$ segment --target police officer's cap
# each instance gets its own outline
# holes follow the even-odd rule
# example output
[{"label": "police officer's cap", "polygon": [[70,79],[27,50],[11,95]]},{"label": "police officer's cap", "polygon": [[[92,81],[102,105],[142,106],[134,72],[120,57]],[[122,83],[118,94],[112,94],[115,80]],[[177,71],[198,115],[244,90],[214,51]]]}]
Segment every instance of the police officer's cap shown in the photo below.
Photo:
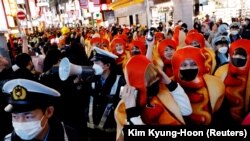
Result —
[{"label": "police officer's cap", "polygon": [[222,43],[229,44],[230,43],[230,39],[226,36],[223,36],[221,35],[216,37],[212,40],[212,44],[214,47],[220,44],[224,44]]},{"label": "police officer's cap", "polygon": [[218,27],[218,32],[222,34],[225,33],[227,33],[228,27],[228,25],[224,23],[222,24]]},{"label": "police officer's cap", "polygon": [[93,49],[94,57],[90,60],[92,61],[96,61],[111,60],[115,60],[119,57],[114,54],[110,52],[97,47],[93,47]]},{"label": "police officer's cap", "polygon": [[2,89],[3,93],[8,94],[9,94],[8,104],[5,108],[6,113],[7,112],[18,113],[24,112],[31,111],[37,108],[45,108],[50,105],[54,105],[53,104],[58,97],[60,97],[60,93],[57,91],[53,89],[34,81],[29,80],[25,79],[14,79],[5,83]]}]

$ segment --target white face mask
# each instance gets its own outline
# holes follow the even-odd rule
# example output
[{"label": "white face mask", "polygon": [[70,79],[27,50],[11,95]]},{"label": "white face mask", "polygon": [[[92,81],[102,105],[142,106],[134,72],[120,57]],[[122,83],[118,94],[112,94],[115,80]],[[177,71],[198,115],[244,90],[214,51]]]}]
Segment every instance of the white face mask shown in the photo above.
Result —
[{"label": "white face mask", "polygon": [[226,54],[228,50],[228,47],[224,46],[222,48],[221,46],[218,50],[218,52],[223,53],[221,54]]},{"label": "white face mask", "polygon": [[232,35],[237,35],[238,33],[238,31],[236,30],[234,30],[232,31],[231,32]]},{"label": "white face mask", "polygon": [[[42,125],[41,127],[41,122],[43,118],[42,119],[37,121],[23,122],[14,122],[13,120],[12,124],[14,128],[15,132],[21,139],[26,140],[30,140],[35,138],[43,129]],[[48,123],[46,122],[47,123],[43,126],[46,127],[44,126]]]},{"label": "white face mask", "polygon": [[93,68],[95,71],[95,75],[101,75],[102,74],[104,70],[103,69],[100,65],[96,64],[95,65],[94,63]]}]

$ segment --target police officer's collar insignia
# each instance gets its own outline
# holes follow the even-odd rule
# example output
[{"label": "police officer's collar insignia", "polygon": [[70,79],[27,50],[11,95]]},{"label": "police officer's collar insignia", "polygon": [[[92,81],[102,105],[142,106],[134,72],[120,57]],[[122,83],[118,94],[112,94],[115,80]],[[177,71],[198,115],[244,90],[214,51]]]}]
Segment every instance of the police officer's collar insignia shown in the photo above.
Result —
[{"label": "police officer's collar insignia", "polygon": [[15,88],[14,86],[12,93],[14,101],[15,100],[24,100],[26,98],[27,92],[25,88],[19,85],[18,84]]}]

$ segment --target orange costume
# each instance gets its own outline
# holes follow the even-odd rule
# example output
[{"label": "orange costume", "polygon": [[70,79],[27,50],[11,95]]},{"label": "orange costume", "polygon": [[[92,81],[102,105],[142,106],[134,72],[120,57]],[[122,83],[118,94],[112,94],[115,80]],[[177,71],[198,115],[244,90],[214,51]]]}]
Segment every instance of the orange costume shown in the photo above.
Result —
[{"label": "orange costume", "polygon": [[159,61],[155,60],[160,67],[164,69],[162,70],[170,77],[172,77],[173,76],[172,65],[171,59],[167,59],[165,56],[165,51],[167,46],[168,48],[168,46],[173,49],[176,50],[177,46],[177,44],[174,40],[168,39],[164,39],[166,40],[161,41],[159,45],[158,46],[158,52],[162,61],[163,61],[163,65],[159,59]]},{"label": "orange costume", "polygon": [[[128,61],[129,57],[129,53],[126,49],[126,44],[124,40],[125,39],[120,38],[116,38],[112,40],[111,45],[111,52],[118,56],[118,58],[116,60],[117,65],[123,70],[127,61]],[[122,47],[120,51],[122,52],[118,52],[116,46],[118,45],[116,44],[121,44],[121,48]]]},{"label": "orange costume", "polygon": [[199,33],[192,30],[193,31],[188,32],[187,37],[186,35],[185,43],[188,45],[190,45],[195,42],[199,44],[200,47],[198,48],[202,49],[202,51],[206,59],[205,64],[205,65],[207,68],[209,72],[209,74],[213,74],[214,70],[215,70],[216,64],[215,54],[213,50],[209,48],[205,47],[205,40],[203,35]]},{"label": "orange costume", "polygon": [[70,33],[70,29],[69,28],[64,26],[64,28],[63,26],[61,30],[62,36],[59,40],[58,48],[59,47],[60,48],[64,47],[66,38],[67,38],[69,33]]},{"label": "orange costume", "polygon": [[[143,55],[137,55],[132,57],[128,62],[124,71],[127,84],[134,87],[138,90],[137,99],[136,101],[139,114],[143,122],[150,125],[184,125],[185,123],[182,114],[181,109],[178,105],[173,96],[167,87],[162,83],[157,83],[159,76],[157,68]],[[115,112],[115,117],[117,124],[117,139],[121,136],[123,126],[127,123],[127,115],[124,100],[121,100],[117,106]],[[153,96],[148,100],[149,96],[147,93],[148,87],[149,87],[156,83],[159,87],[159,91]],[[182,100],[186,107],[189,105],[185,103],[188,99],[186,96],[187,100]],[[149,102],[153,107],[148,106]],[[189,109],[191,110],[191,105]],[[189,114],[192,112],[190,111]]]},{"label": "orange costume", "polygon": [[146,54],[146,47],[144,43],[145,42],[143,42],[139,40],[133,40],[129,45],[129,51],[131,56],[133,55],[131,54],[132,52],[133,47],[135,46],[139,48],[141,54],[144,55]]},{"label": "orange costume", "polygon": [[[189,98],[192,106],[193,112],[189,117],[190,123],[194,124],[203,125],[209,125],[211,122],[213,113],[217,111],[220,107],[222,103],[224,96],[225,87],[222,81],[217,77],[210,75],[204,63],[206,59],[201,49],[190,46],[185,47],[177,50],[174,55],[172,59],[172,63],[173,69],[174,79],[183,87]],[[193,60],[197,66],[198,70],[196,72],[193,79],[189,80],[182,78],[185,77],[180,68],[183,67],[182,65],[185,60]],[[191,75],[191,72],[188,72],[187,75]]]},{"label": "orange costume", "polygon": [[177,49],[178,48],[180,48],[185,46],[186,45],[185,42],[186,35],[184,31],[182,31],[180,26],[179,25],[174,28],[173,40],[175,40],[178,45]]},{"label": "orange costume", "polygon": [[[230,61],[229,64],[224,65],[218,68],[218,69],[215,73],[215,75],[221,77],[222,81],[223,79],[226,87],[225,96],[229,103],[230,112],[231,116],[236,123],[241,123],[244,117],[249,113],[250,91],[250,77],[249,73],[250,69],[250,40],[243,39],[239,39],[239,40],[233,42],[229,50],[230,57]],[[237,53],[245,57],[245,59],[242,58],[235,54],[235,53]],[[234,59],[233,56],[237,56]]]}]

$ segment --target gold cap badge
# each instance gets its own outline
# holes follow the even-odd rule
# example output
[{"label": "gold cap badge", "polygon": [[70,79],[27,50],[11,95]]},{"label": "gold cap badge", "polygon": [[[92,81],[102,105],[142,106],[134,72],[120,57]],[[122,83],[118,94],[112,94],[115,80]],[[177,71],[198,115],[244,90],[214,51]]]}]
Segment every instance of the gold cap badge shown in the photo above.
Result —
[{"label": "gold cap badge", "polygon": [[16,100],[22,100],[26,98],[27,91],[26,90],[24,87],[17,85],[19,86],[14,87],[13,92],[12,90],[13,99]]}]

